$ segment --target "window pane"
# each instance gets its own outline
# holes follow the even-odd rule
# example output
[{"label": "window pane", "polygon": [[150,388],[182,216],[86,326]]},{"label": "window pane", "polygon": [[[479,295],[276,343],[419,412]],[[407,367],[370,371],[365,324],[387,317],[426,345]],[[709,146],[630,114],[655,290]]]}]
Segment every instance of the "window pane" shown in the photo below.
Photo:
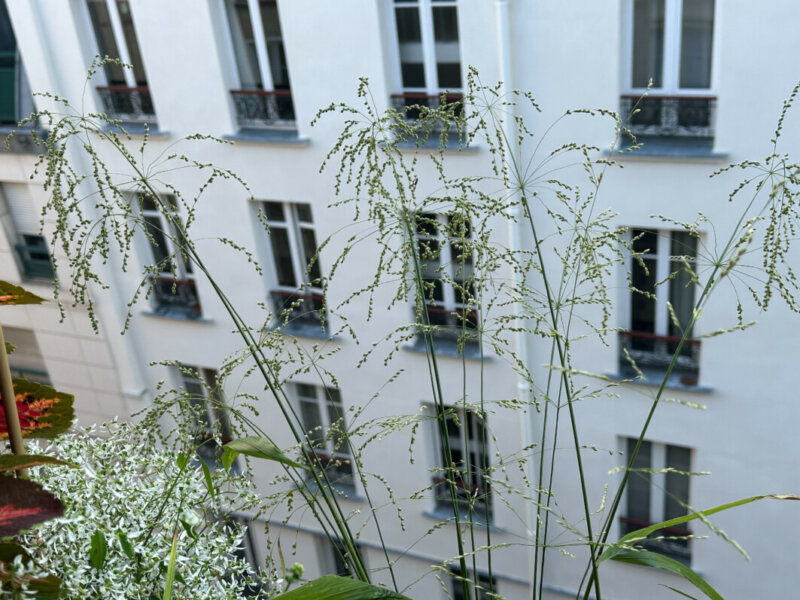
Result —
[{"label": "window pane", "polygon": [[657,251],[657,232],[653,230],[642,230],[634,229],[631,233],[633,240],[633,251],[637,253],[650,254],[656,255]]},{"label": "window pane", "polygon": [[317,251],[317,247],[314,230],[312,229],[304,228],[300,230],[303,246],[303,251],[305,256],[306,264],[307,266],[313,259],[313,264],[310,266],[309,275],[311,282],[315,282],[318,284],[321,277],[321,274],[318,257],[316,255]]},{"label": "window pane", "polygon": [[462,87],[459,51],[459,43],[457,17],[457,10],[455,6],[437,6],[432,9],[433,13],[434,38],[435,42],[435,52],[437,67],[438,87],[452,89]]},{"label": "window pane", "polygon": [[404,88],[425,88],[425,77],[418,7],[398,7],[395,11],[401,68],[402,84]]},{"label": "window pane", "polygon": [[648,86],[648,82],[652,77],[654,87],[658,88],[663,85],[662,78],[664,38],[664,23],[665,5],[664,0],[634,0],[633,17],[632,79],[631,83],[633,87],[642,88]]},{"label": "window pane", "polygon": [[[626,493],[627,507],[626,516],[632,519],[649,522],[651,521],[650,510],[651,476],[649,472],[635,471],[630,474]],[[651,443],[646,441],[641,444],[640,450],[633,465],[634,470],[651,470]],[[626,462],[630,460],[636,445],[636,439],[627,438]],[[636,524],[632,524],[632,530],[638,528]]]},{"label": "window pane", "polygon": [[[686,515],[688,511],[684,507],[689,501],[689,476],[671,472],[666,472],[664,503],[664,521]],[[666,466],[685,473],[690,471],[690,448],[675,446],[666,446]]]},{"label": "window pane", "polygon": [[299,203],[295,205],[296,209],[296,213],[298,221],[306,223],[313,223],[313,219],[310,205],[306,203]]},{"label": "window pane", "polygon": [[285,222],[284,212],[282,204],[277,202],[265,202],[264,205],[266,218],[270,221],[276,221]]},{"label": "window pane", "polygon": [[301,400],[300,404],[301,414],[301,418],[309,440],[310,440],[315,448],[319,448],[324,447],[324,439],[325,435],[322,424],[321,416],[316,401],[311,401]]},{"label": "window pane", "polygon": [[631,331],[655,333],[655,299],[645,294],[655,294],[656,272],[656,261],[652,259],[642,259],[642,261],[634,260],[632,265],[631,276],[632,286],[640,292],[631,292]]},{"label": "window pane", "polygon": [[133,73],[138,86],[147,86],[147,81],[143,64],[135,32],[133,20],[129,3],[125,0],[117,0],[117,6],[119,15],[125,38],[125,42],[133,69]]},{"label": "window pane", "polygon": [[273,81],[274,89],[290,89],[289,78],[277,6],[275,0],[261,0],[261,20],[266,44],[271,76]]},{"label": "window pane", "polygon": [[[144,216],[144,222],[145,228],[152,238],[150,245],[152,251],[155,264],[157,265],[166,260],[169,254],[168,248],[165,235],[162,229],[162,223],[160,218],[156,216]],[[172,272],[172,265],[170,260],[160,266],[163,272]]]},{"label": "window pane", "polygon": [[254,38],[247,0],[227,0],[226,5],[229,26],[240,79],[241,89],[263,89],[263,82],[259,71]]},{"label": "window pane", "polygon": [[711,78],[711,62],[713,38],[714,0],[684,0],[683,5],[681,35],[680,88],[705,89],[710,88]]},{"label": "window pane", "polygon": [[296,287],[297,283],[295,277],[287,229],[280,227],[272,227],[270,230],[270,236],[273,255],[279,286]]},{"label": "window pane", "polygon": [[[119,51],[114,37],[108,12],[105,0],[89,0],[88,7],[93,28],[99,51],[101,55],[106,55],[112,58],[119,58]],[[123,69],[119,64],[107,63],[103,66],[108,85],[126,85]]]},{"label": "window pane", "polygon": [[[687,326],[691,320],[695,301],[695,290],[696,284],[692,282],[692,277],[681,260],[671,260],[670,265],[670,272],[676,274],[669,284],[669,300],[681,327],[676,327],[671,318],[669,320],[669,335],[677,337],[682,335],[682,328]],[[686,256],[689,263],[693,268],[692,260],[696,257],[697,239],[686,232],[673,232],[671,240],[671,256]],[[685,352],[689,352],[689,348],[685,348]]]}]

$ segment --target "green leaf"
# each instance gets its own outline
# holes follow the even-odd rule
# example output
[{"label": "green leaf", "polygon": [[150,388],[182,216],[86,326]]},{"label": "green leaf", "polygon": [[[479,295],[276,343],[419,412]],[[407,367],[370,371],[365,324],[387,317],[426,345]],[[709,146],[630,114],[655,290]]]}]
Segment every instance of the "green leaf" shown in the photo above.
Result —
[{"label": "green leaf", "polygon": [[45,491],[40,485],[29,480],[16,478],[9,475],[0,475],[0,532],[0,538],[15,535],[21,531],[29,529],[34,525],[44,521],[62,516],[64,508],[61,502],[49,492]]},{"label": "green leaf", "polygon": [[104,535],[100,530],[96,530],[91,539],[91,543],[89,555],[91,565],[96,569],[101,569],[105,561],[107,553],[107,543]]},{"label": "green leaf", "polygon": [[13,344],[7,341],[5,341],[5,345],[6,353],[10,355],[11,354],[13,354],[16,350],[16,346]]},{"label": "green leaf", "polygon": [[75,466],[70,463],[50,456],[42,455],[2,455],[0,458],[0,472],[8,471],[48,464]]},{"label": "green leaf", "polygon": [[743,499],[686,515],[656,524],[628,533],[606,549],[597,560],[598,564],[608,559],[612,559],[618,554],[629,550],[636,541],[642,540],[652,533],[658,530],[679,525],[695,519],[704,518],[716,513],[763,499],[792,500],[800,500],[800,497],[789,494],[768,494]]},{"label": "green leaf", "polygon": [[182,453],[179,453],[176,460],[176,464],[180,470],[184,470],[188,463],[188,461],[187,457],[185,453],[181,452]]},{"label": "green leaf", "polygon": [[[70,428],[74,419],[75,413],[73,407],[74,399],[72,395],[60,392],[51,387],[22,379],[13,379],[13,385],[21,429],[23,437],[30,438],[53,439]],[[0,411],[0,440],[8,438],[8,428],[4,411]]]},{"label": "green leaf", "polygon": [[5,281],[0,280],[0,306],[7,305],[38,304],[45,302],[46,300],[28,291],[21,287],[17,286]]},{"label": "green leaf", "polygon": [[162,600],[171,600],[176,572],[176,565],[178,541],[179,539],[178,532],[177,529],[174,533],[171,548],[170,555],[165,578],[165,587]]},{"label": "green leaf", "polygon": [[391,599],[408,600],[408,598],[396,592],[383,588],[378,587],[356,580],[333,575],[327,575],[302,585],[297,588],[274,597],[273,600],[366,600]]},{"label": "green leaf", "polygon": [[222,454],[221,458],[221,462],[223,467],[225,471],[229,471],[231,469],[232,465],[236,458],[237,452],[225,447]]},{"label": "green leaf", "polygon": [[206,463],[201,460],[200,462],[204,477],[206,485],[212,500],[215,500],[216,498],[212,480],[210,470]]},{"label": "green leaf", "polygon": [[228,442],[224,447],[230,451],[264,459],[277,461],[285,465],[300,468],[305,468],[301,464],[288,458],[272,441],[266,438],[249,436]]},{"label": "green leaf", "polygon": [[133,559],[135,555],[133,547],[126,535],[123,531],[117,531],[116,535],[120,543],[120,545],[123,551],[128,558]]},{"label": "green leaf", "polygon": [[[43,577],[26,577],[26,585],[29,591],[34,592],[33,598],[44,600],[54,600],[59,597],[61,581],[58,577],[52,575],[48,575]],[[10,577],[9,566],[17,555],[21,555],[26,562],[32,560],[22,547],[14,543],[0,543],[0,583],[9,581]],[[13,587],[13,582],[9,587]]]},{"label": "green leaf", "polygon": [[724,600],[721,595],[699,575],[690,568],[678,561],[658,553],[640,550],[622,552],[612,557],[612,560],[633,564],[648,566],[668,571],[678,575],[694,585],[707,596],[713,600]]}]

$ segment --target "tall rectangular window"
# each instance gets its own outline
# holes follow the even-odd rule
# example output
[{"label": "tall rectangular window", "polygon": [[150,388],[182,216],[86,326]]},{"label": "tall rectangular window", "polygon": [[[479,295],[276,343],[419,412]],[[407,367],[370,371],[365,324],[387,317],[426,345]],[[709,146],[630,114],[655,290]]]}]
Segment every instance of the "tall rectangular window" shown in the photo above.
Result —
[{"label": "tall rectangular window", "polygon": [[626,375],[633,375],[633,368],[625,350],[648,379],[659,380],[670,364],[685,330],[689,328],[687,339],[678,357],[673,373],[676,382],[691,386],[696,385],[699,375],[700,341],[693,339],[691,325],[695,302],[696,282],[693,275],[696,270],[697,238],[684,231],[633,229],[631,233],[633,256],[629,261],[631,287],[628,330],[620,332],[620,371]]},{"label": "tall rectangular window", "polygon": [[447,101],[459,101],[462,84],[462,75],[459,42],[458,13],[456,0],[393,0],[393,28],[397,43],[396,92],[392,99],[396,108],[417,104],[434,107],[438,105],[443,92],[448,92]]},{"label": "tall rectangular window", "polygon": [[425,287],[424,303],[427,319],[432,327],[434,336],[442,340],[460,340],[464,343],[475,343],[478,319],[473,272],[473,257],[469,246],[472,237],[471,224],[468,218],[457,215],[422,213],[416,218],[416,242],[421,265],[422,282]]},{"label": "tall rectangular window", "polygon": [[[481,522],[492,519],[491,488],[488,475],[491,464],[485,416],[473,410],[465,410],[449,407],[447,411],[444,435],[437,421],[436,425],[437,452],[439,468],[433,479],[434,498],[436,511],[442,513],[453,513],[453,504],[450,492],[450,482],[455,484],[457,501],[461,518],[466,518],[471,509],[472,521]],[[448,446],[456,472],[449,472],[444,466]]]},{"label": "tall rectangular window", "polygon": [[348,440],[343,406],[339,390],[335,388],[298,383],[294,383],[294,388],[299,416],[307,435],[305,451],[311,460],[323,468],[331,485],[337,488],[355,489],[353,461]]},{"label": "tall rectangular window", "polygon": [[144,67],[135,31],[131,6],[128,0],[87,0],[89,14],[99,53],[132,66],[132,68],[126,68],[114,63],[106,63],[103,68],[107,85],[96,87],[108,116],[129,123],[146,123],[155,124],[155,115]]},{"label": "tall rectangular window", "polygon": [[278,9],[277,0],[225,0],[225,8],[239,79],[239,88],[231,91],[236,110],[240,128],[295,128],[295,118],[288,69]]},{"label": "tall rectangular window", "polygon": [[230,441],[231,437],[231,429],[222,391],[215,370],[197,367],[185,364],[180,367],[179,372],[182,386],[191,407],[195,431],[195,440],[198,456],[213,469],[220,457],[221,451],[217,440],[223,443]]},{"label": "tall rectangular window", "polygon": [[715,5],[713,0],[629,0],[627,4],[627,20],[629,24],[628,63],[622,106],[623,117],[628,113],[652,80],[650,92],[638,105],[639,112],[631,118],[631,129],[638,135],[678,136],[700,138],[713,137],[713,114],[717,98],[710,92],[712,85],[712,59]]},{"label": "tall rectangular window", "polygon": [[0,125],[15,125],[21,120],[31,114],[34,110],[31,93],[27,82],[18,50],[14,33],[4,0],[0,0]]},{"label": "tall rectangular window", "polygon": [[0,220],[17,259],[21,277],[52,279],[55,275],[48,245],[40,230],[40,218],[35,208],[27,185],[19,183],[1,183],[0,188]]},{"label": "tall rectangular window", "polygon": [[300,335],[320,336],[324,303],[321,271],[317,254],[318,249],[311,207],[308,203],[263,202],[263,209],[267,221],[277,285],[271,293],[275,314],[286,327],[288,332]]},{"label": "tall rectangular window", "polygon": [[[194,319],[201,317],[201,309],[195,281],[194,269],[190,258],[183,253],[179,247],[179,232],[173,223],[180,220],[178,201],[174,196],[166,195],[160,198],[158,203],[149,195],[135,196],[134,202],[140,202],[140,212],[147,238],[152,260],[153,278],[153,287],[152,294],[155,313],[176,318]],[[170,218],[165,217],[163,210],[169,211]]]},{"label": "tall rectangular window", "polygon": [[[620,517],[621,535],[658,523],[687,515],[690,493],[691,449],[684,447],[643,441],[635,460],[625,493],[626,506],[624,516]],[[648,540],[641,543],[646,549],[666,555],[688,565],[691,557],[689,536],[692,532],[682,526],[655,531]],[[626,462],[632,457],[637,439],[627,437],[624,441]]]}]

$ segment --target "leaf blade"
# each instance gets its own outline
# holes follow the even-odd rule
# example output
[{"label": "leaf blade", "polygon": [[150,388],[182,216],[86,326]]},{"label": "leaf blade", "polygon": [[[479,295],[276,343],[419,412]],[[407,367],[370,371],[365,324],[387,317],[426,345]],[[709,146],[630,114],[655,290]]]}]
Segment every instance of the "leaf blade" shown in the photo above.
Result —
[{"label": "leaf blade", "polygon": [[723,600],[722,596],[698,574],[686,565],[664,555],[644,550],[635,550],[622,552],[612,557],[615,561],[652,567],[674,573],[682,577],[687,581],[691,583],[701,591],[709,598],[713,600]]},{"label": "leaf blade", "polygon": [[303,465],[289,458],[270,440],[266,438],[253,436],[249,436],[227,442],[224,447],[230,451],[255,457],[278,462],[288,466],[299,468],[305,468]]},{"label": "leaf blade", "polygon": [[327,575],[311,581],[295,589],[276,596],[273,600],[377,600],[386,599],[409,600],[406,596],[385,588],[381,588],[361,581],[334,575]]},{"label": "leaf blade", "polygon": [[98,529],[92,534],[91,543],[89,554],[90,562],[95,569],[99,570],[103,567],[107,554],[107,542],[103,533]]}]

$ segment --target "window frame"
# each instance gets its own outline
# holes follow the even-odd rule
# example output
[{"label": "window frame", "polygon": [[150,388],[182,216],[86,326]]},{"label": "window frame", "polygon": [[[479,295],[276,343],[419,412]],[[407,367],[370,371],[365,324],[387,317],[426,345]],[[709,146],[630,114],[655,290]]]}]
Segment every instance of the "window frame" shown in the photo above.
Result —
[{"label": "window frame", "polygon": [[20,279],[51,280],[56,276],[49,245],[42,232],[41,217],[36,211],[29,187],[25,183],[11,182],[0,182],[0,221],[7,237],[16,263]]},{"label": "window frame", "polygon": [[[667,495],[672,496],[682,505],[691,507],[691,476],[667,472],[669,468],[692,473],[692,467],[695,460],[695,450],[689,447],[643,440],[642,448],[637,456],[637,465],[634,469],[648,469],[652,471],[645,476],[638,472],[631,472],[618,519],[620,537],[632,531],[674,518],[679,515],[667,515]],[[680,526],[655,531],[653,536],[666,538],[686,536],[687,539],[666,539],[640,542],[639,545],[651,551],[664,554],[690,567],[692,558],[691,541],[692,530]],[[648,482],[649,496],[648,519],[633,518],[629,516],[632,510],[631,501],[632,488],[630,481],[634,477],[645,477]],[[686,478],[686,498],[677,498],[676,494],[670,491],[670,476]],[[679,469],[668,462],[669,449],[688,452],[688,465],[678,465]],[[627,465],[637,438],[629,437],[620,438],[621,452]],[[649,465],[641,464],[645,445],[649,445]],[[644,512],[641,506],[639,511]]]},{"label": "window frame", "polygon": [[[145,234],[145,242],[148,249],[148,258],[152,259],[153,270],[151,274],[153,285],[151,296],[155,313],[167,316],[178,316],[189,319],[196,319],[202,317],[202,311],[195,273],[190,258],[182,253],[175,243],[174,238],[178,236],[178,231],[168,220],[152,199],[147,194],[131,193],[130,195],[142,222],[142,226],[153,239]],[[173,194],[162,194],[158,199],[163,206],[173,206],[174,212],[172,218],[180,219],[180,204]],[[165,259],[159,259],[155,249],[160,246],[159,238],[164,244]],[[171,297],[178,299],[174,303],[166,300]],[[162,269],[169,265],[175,272]],[[146,207],[147,202],[153,202],[153,208]],[[150,227],[156,228],[158,235],[154,235]],[[155,273],[155,268],[160,268],[159,272]],[[157,220],[157,225],[151,221]],[[184,286],[183,290],[177,288]],[[167,263],[161,264],[166,259]]]},{"label": "window frame", "polygon": [[[709,58],[710,82],[708,88],[680,88],[680,71],[683,0],[665,0],[664,21],[664,40],[662,52],[662,86],[649,88],[649,95],[667,95],[687,97],[701,97],[716,96],[716,61],[718,30],[718,0],[714,0],[714,12],[712,30],[712,45]],[[626,0],[624,6],[623,38],[622,87],[623,93],[640,96],[646,91],[647,87],[637,87],[633,85],[634,0]]]},{"label": "window frame", "polygon": [[[622,329],[619,333],[619,359],[620,371],[633,376],[632,368],[624,352],[625,348],[646,376],[650,373],[657,379],[662,377],[669,364],[676,345],[682,333],[671,331],[672,323],[668,308],[673,285],[679,285],[682,281],[683,270],[671,278],[676,257],[688,257],[671,253],[676,234],[688,233],[678,229],[655,229],[647,227],[638,228],[630,227],[626,233],[626,241],[631,245],[638,232],[654,233],[657,241],[656,251],[644,252],[638,256],[643,260],[655,261],[654,282],[662,284],[655,289],[653,332],[634,330],[633,325],[634,299],[639,294],[626,287],[624,291],[624,300],[618,304],[622,315]],[[699,378],[701,341],[689,333],[672,374],[671,384],[695,387]],[[634,270],[641,268],[632,253],[628,251],[626,262],[628,284],[634,287]],[[693,258],[686,258],[686,262],[697,271],[697,252],[701,244],[701,238],[696,239]],[[652,342],[653,350],[635,348],[637,338],[644,345],[647,340]],[[696,284],[692,284],[692,299],[690,308],[694,310],[697,294]],[[681,309],[673,306],[677,316]]]},{"label": "window frame", "polygon": [[[477,343],[476,333],[480,326],[480,311],[478,306],[472,306],[458,301],[458,285],[465,287],[470,280],[474,280],[474,255],[470,256],[469,262],[453,260],[459,256],[453,246],[459,243],[459,238],[448,235],[453,215],[445,213],[419,213],[415,221],[414,243],[420,259],[423,283],[435,282],[426,290],[422,301],[432,327],[433,339],[448,339],[473,344]],[[429,259],[438,261],[438,267],[429,272],[424,249],[419,247],[427,242],[435,242],[439,248],[438,257]],[[436,225],[431,226],[432,232],[421,232],[420,227],[420,219],[436,220]],[[433,324],[432,314],[442,314],[448,322],[443,324]],[[472,225],[468,218],[466,222],[470,236],[463,239],[469,244],[472,240]],[[432,296],[438,286],[441,291],[443,299],[439,300]]]},{"label": "window frame", "polygon": [[[491,525],[495,518],[492,497],[492,487],[488,477],[492,467],[492,450],[486,413],[482,416],[474,408],[450,405],[445,407],[447,421],[458,421],[457,430],[455,436],[448,428],[448,438],[451,456],[456,464],[456,468],[462,476],[455,486],[464,492],[458,499],[460,510],[460,518],[466,518],[468,511],[468,505],[472,503],[472,522]],[[452,503],[443,463],[446,450],[442,439],[437,409],[432,405],[428,405],[427,409],[433,412],[434,466],[431,480],[433,507],[433,513],[437,515],[452,515]],[[477,469],[469,469],[473,464],[472,454],[478,462],[484,463]],[[478,482],[463,481],[466,474],[479,478]],[[463,458],[456,461],[458,454],[462,457],[468,456],[468,464],[463,464]],[[484,438],[482,453],[480,442],[481,433]],[[469,490],[472,501],[467,494],[467,488],[470,484],[473,489]],[[467,445],[464,444],[465,424],[466,429]],[[488,514],[488,523],[483,523]],[[464,418],[465,411],[470,417]]]},{"label": "window frame", "polygon": [[[338,388],[300,382],[293,382],[292,387],[298,418],[307,436],[302,451],[307,455],[311,454],[316,460],[331,466],[326,468],[327,476],[333,488],[347,492],[350,496],[355,494],[357,477],[347,431],[346,411]],[[307,422],[304,406],[315,409],[319,425]],[[332,421],[331,408],[339,411],[340,415],[336,422]],[[342,434],[340,439],[336,439],[331,433],[332,426],[336,426],[336,431]],[[322,428],[318,437],[312,434],[317,428]],[[307,481],[311,481],[311,475],[307,472]],[[314,390],[313,397],[306,392]]]},{"label": "window frame", "polygon": [[[268,227],[270,240],[268,246],[275,275],[274,282],[270,289],[272,304],[279,326],[286,325],[287,332],[314,337],[319,337],[326,318],[324,311],[324,290],[321,284],[323,278],[312,205],[308,203],[273,201],[260,201],[263,220]],[[279,279],[281,269],[275,247],[274,230],[284,230],[286,233],[292,277],[296,285],[281,284]],[[307,256],[303,241],[303,231],[311,232],[315,250],[314,256]],[[280,221],[270,217],[269,204],[280,206],[284,218]],[[311,220],[306,220],[301,213],[305,207]],[[288,323],[283,313],[286,309],[290,311]],[[312,278],[311,271],[317,271],[318,278]],[[310,271],[308,265],[312,259],[314,263]],[[292,306],[300,300],[300,306]],[[308,302],[312,307],[304,306]]]}]

